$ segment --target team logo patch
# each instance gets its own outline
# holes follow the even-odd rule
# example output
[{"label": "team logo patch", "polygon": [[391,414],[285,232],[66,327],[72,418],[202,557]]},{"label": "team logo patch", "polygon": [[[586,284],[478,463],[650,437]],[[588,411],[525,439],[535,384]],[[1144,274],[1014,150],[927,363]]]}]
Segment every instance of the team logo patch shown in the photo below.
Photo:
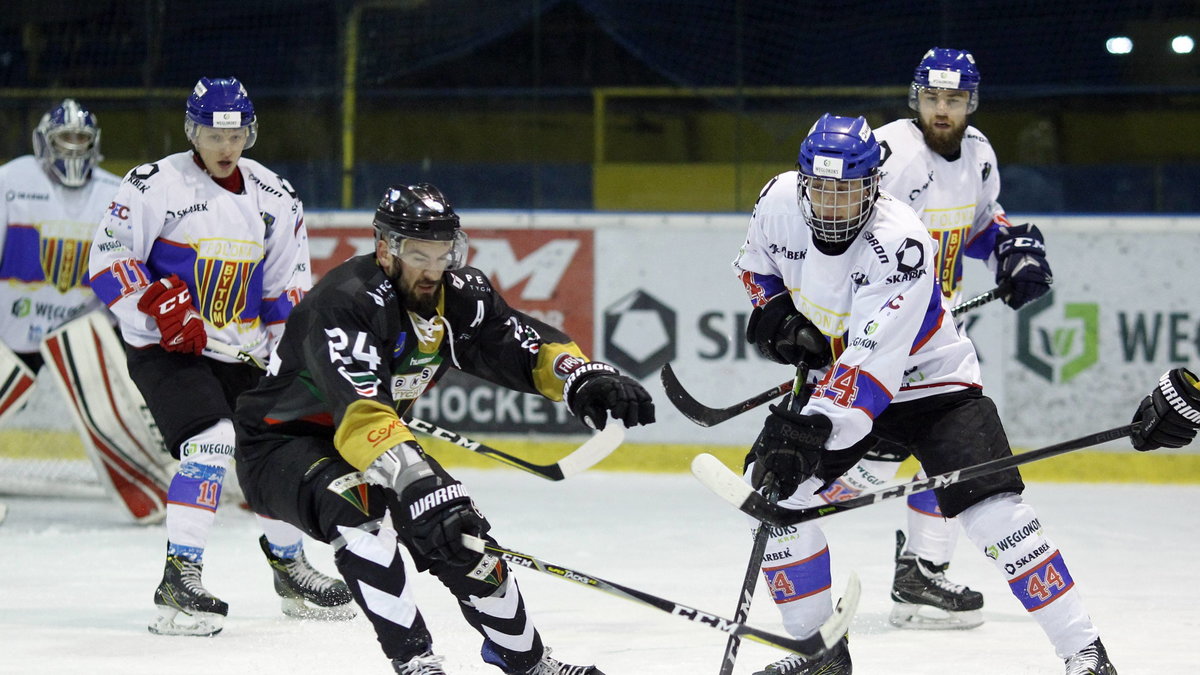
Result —
[{"label": "team logo patch", "polygon": [[74,287],[82,287],[86,285],[91,240],[91,236],[81,224],[67,221],[51,221],[38,224],[40,265],[46,282],[61,293],[65,293]]},{"label": "team logo patch", "polygon": [[553,372],[558,379],[566,380],[570,373],[587,362],[584,359],[578,356],[564,352],[555,358],[553,366]]},{"label": "team logo patch", "polygon": [[254,274],[262,258],[262,247],[259,243],[213,240],[202,240],[196,247],[196,260],[194,266],[197,307],[203,317],[219,329],[236,321],[247,306],[248,292]]},{"label": "team logo patch", "polygon": [[897,271],[904,273],[910,273],[918,270],[922,268],[924,264],[924,249],[918,241],[907,237],[896,251],[897,263]]},{"label": "team logo patch", "polygon": [[343,498],[365,515],[369,515],[369,487],[365,480],[360,472],[353,472],[340,477],[331,482],[327,487],[328,490]]},{"label": "team logo patch", "polygon": [[490,554],[484,554],[480,561],[471,571],[467,573],[468,577],[487,583],[494,586],[498,586],[502,584],[506,578],[505,567],[499,564],[500,560],[499,558]]}]

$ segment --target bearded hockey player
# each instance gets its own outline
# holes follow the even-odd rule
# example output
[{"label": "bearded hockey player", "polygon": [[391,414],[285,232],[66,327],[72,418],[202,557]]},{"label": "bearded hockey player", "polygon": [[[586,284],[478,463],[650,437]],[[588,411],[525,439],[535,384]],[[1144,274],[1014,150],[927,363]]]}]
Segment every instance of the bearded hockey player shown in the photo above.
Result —
[{"label": "bearded hockey player", "polygon": [[[779,175],[766,185],[754,209],[746,241],[733,264],[753,300],[752,335],[761,348],[775,350],[783,362],[806,362],[819,372],[812,397],[796,412],[786,404],[773,406],[748,459],[747,479],[761,490],[765,476],[773,476],[784,507],[802,508],[821,503],[819,493],[861,459],[880,437],[913,453],[930,474],[940,474],[1012,454],[994,404],[983,393],[974,345],[955,327],[937,280],[933,239],[911,208],[879,189],[880,147],[865,119],[825,115],[814,125],[800,147],[797,170]],[[1011,469],[935,490],[941,513],[958,519],[971,543],[994,563],[1015,596],[1044,631],[1069,673],[1115,674],[1064,560],[1033,508],[1020,498],[1024,486],[1018,471]],[[820,527],[809,521],[769,539],[763,570],[787,629],[794,636],[809,636],[830,614],[830,552]],[[768,666],[759,675],[843,674],[852,672],[849,645],[845,642],[814,661],[794,655]],[[829,351],[799,348],[812,342],[800,331],[818,332]]]},{"label": "bearded hockey player", "polygon": [[[978,108],[980,74],[971,52],[934,47],[927,52],[916,67],[909,93],[909,105],[918,117],[892,122],[874,131],[881,146],[880,188],[914,209],[935,240],[934,269],[943,294],[953,307],[961,294],[965,258],[980,259],[992,269],[1006,303],[1016,309],[1048,292],[1052,279],[1041,232],[1033,224],[1011,225],[998,201],[1000,177],[995,154],[985,135],[968,123],[968,116]],[[891,596],[895,603],[889,621],[900,628],[944,629],[971,628],[982,624],[983,595],[945,578],[957,540],[958,526],[941,512],[931,491],[908,497],[908,536],[897,530],[895,570]],[[892,480],[908,451],[882,440],[850,471],[822,494],[827,501],[854,497],[868,487]],[[959,330],[965,332],[965,320],[959,320]]]},{"label": "bearded hockey player", "polygon": [[398,674],[444,674],[430,634],[412,596],[397,542],[409,549],[418,570],[433,573],[458,600],[466,621],[483,635],[482,659],[509,674],[598,675],[596,667],[566,665],[551,657],[524,606],[520,591],[504,560],[464,548],[461,534],[486,535],[491,525],[473,504],[468,490],[425,453],[401,418],[415,400],[453,367],[511,389],[565,402],[572,413],[593,428],[603,429],[609,416],[629,427],[654,422],[654,407],[645,389],[607,364],[589,361],[565,333],[510,308],[481,271],[465,266],[467,239],[458,216],[435,186],[420,184],[389,188],[375,213],[376,252],[353,258],[327,274],[293,311],[266,378],[238,401],[238,473],[252,508],[298,526],[308,534],[335,547],[335,562]]}]

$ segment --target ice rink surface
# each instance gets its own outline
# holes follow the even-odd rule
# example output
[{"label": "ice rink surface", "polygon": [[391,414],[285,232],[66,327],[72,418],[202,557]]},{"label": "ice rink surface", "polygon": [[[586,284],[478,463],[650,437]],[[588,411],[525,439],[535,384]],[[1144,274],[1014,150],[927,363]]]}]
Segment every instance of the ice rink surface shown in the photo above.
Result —
[{"label": "ice rink surface", "polygon": [[[153,591],[161,575],[165,542],[164,528],[132,526],[107,500],[0,497],[10,509],[0,529],[0,673],[347,673],[391,673],[365,618],[341,623],[302,622],[281,615],[252,515],[223,506],[206,554],[205,586],[232,606],[223,633],[213,638],[164,637],[148,634]],[[492,523],[500,543],[551,562],[731,618],[750,546],[748,522],[689,476],[591,472],[554,484],[513,470],[456,470]],[[1200,589],[1195,572],[1200,553],[1196,508],[1200,501],[1200,486],[1032,484],[1025,494],[1064,556],[1121,675],[1195,672],[1200,666]],[[839,593],[851,568],[861,576],[864,596],[850,633],[855,673],[908,675],[1063,673],[1063,668],[1040,630],[1010,593],[989,559],[962,538],[949,577],[985,593],[985,625],[970,631],[900,631],[887,625],[894,531],[904,523],[904,504],[887,502],[822,520],[832,553],[835,593]],[[515,571],[542,636],[564,662],[596,664],[609,675],[717,673],[725,642],[725,634],[555,577],[519,569]],[[461,617],[448,593],[431,576],[419,575],[415,591],[448,673],[499,673],[479,660],[480,638]],[[750,673],[784,655],[772,648],[744,641],[735,673]],[[749,624],[782,633],[777,614],[760,582]],[[334,572],[330,548],[310,540],[308,556],[325,572]]]}]

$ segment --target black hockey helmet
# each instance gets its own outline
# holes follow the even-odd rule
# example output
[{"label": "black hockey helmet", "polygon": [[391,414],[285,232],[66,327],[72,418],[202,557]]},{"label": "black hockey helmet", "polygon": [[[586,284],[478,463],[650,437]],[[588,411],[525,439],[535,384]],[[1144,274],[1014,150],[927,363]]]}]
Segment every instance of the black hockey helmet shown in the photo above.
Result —
[{"label": "black hockey helmet", "polygon": [[377,208],[373,222],[377,239],[386,241],[392,254],[409,264],[415,263],[405,253],[405,240],[415,240],[451,242],[451,250],[439,261],[444,269],[455,269],[465,264],[467,249],[467,236],[460,226],[460,219],[439,189],[429,183],[420,183],[413,185],[394,185],[388,188]]},{"label": "black hockey helmet", "polygon": [[388,188],[376,210],[374,225],[377,230],[396,231],[412,238],[442,241],[452,240],[460,229],[459,217],[438,188],[428,183],[420,183],[413,185],[394,185]]}]

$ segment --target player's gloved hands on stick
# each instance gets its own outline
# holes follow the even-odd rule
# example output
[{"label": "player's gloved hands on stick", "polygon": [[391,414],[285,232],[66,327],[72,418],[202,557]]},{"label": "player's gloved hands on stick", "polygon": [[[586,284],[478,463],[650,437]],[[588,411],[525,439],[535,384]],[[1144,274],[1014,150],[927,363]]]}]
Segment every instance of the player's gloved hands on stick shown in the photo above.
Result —
[{"label": "player's gloved hands on stick", "polygon": [[1133,418],[1133,423],[1140,423],[1140,427],[1131,436],[1133,447],[1141,452],[1163,447],[1176,448],[1188,445],[1196,436],[1200,423],[1200,382],[1195,374],[1184,368],[1176,368],[1164,374],[1151,394],[1142,400]]},{"label": "player's gloved hands on stick", "polygon": [[796,309],[788,293],[784,292],[774,296],[763,305],[753,309],[747,324],[747,342],[754,344],[765,358],[778,363],[798,366],[803,363],[813,370],[824,368],[831,362],[831,353],[828,342],[811,321]]},{"label": "player's gloved hands on stick", "polygon": [[570,411],[592,429],[604,430],[609,413],[614,420],[621,420],[628,429],[638,425],[647,425],[655,421],[654,404],[648,392],[635,380],[620,374],[615,368],[605,363],[593,361],[578,367],[570,373],[564,387],[564,399]]},{"label": "player's gloved hands on stick", "polygon": [[154,318],[161,335],[160,345],[167,351],[182,353],[200,354],[208,342],[203,319],[194,307],[188,287],[176,274],[159,280],[147,287],[137,305],[138,309]]},{"label": "player's gloved hands on stick", "polygon": [[391,448],[372,463],[363,474],[367,481],[392,491],[399,501],[393,508],[393,519],[399,532],[405,535],[414,551],[428,558],[461,565],[474,563],[480,555],[463,545],[462,534],[481,536],[491,527],[476,510],[464,486],[459,482],[434,471],[415,442],[408,441]]},{"label": "player's gloved hands on stick", "polygon": [[997,260],[996,283],[1008,291],[1003,299],[1012,309],[1017,309],[1048,292],[1053,279],[1050,268],[1046,260],[1044,239],[1037,225],[1027,224],[999,228],[994,250]]},{"label": "player's gloved hands on stick", "polygon": [[832,424],[827,417],[817,414],[807,415],[793,412],[784,405],[772,405],[763,427],[752,448],[757,466],[753,474],[756,489],[765,488],[760,479],[769,473],[774,476],[781,498],[785,498],[795,492],[801,482],[813,474],[832,429]]}]

